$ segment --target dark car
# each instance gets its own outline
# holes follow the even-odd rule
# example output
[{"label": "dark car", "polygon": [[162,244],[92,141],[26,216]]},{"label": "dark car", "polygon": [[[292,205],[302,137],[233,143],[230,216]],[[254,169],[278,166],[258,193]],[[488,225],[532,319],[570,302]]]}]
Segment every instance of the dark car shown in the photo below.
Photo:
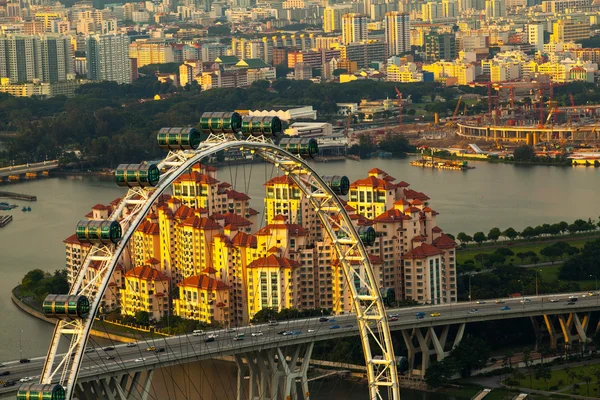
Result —
[{"label": "dark car", "polygon": [[282,331],[279,331],[278,333],[279,335],[283,335],[288,332],[285,330]]},{"label": "dark car", "polygon": [[215,340],[215,338],[213,337],[209,337],[205,339],[204,342],[214,342]]},{"label": "dark car", "polygon": [[572,301],[570,301],[566,303],[568,304],[566,305],[573,305],[576,303]]},{"label": "dark car", "polygon": [[31,360],[26,358],[22,358],[24,359],[20,359],[20,363],[27,363],[31,362]]},{"label": "dark car", "polygon": [[321,317],[320,319],[319,317],[319,322],[328,322],[329,319],[326,317]]},{"label": "dark car", "polygon": [[340,327],[340,325],[333,325],[328,329],[339,329]]},{"label": "dark car", "polygon": [[113,360],[116,358],[113,356],[108,356],[107,355],[106,360]]},{"label": "dark car", "polygon": [[0,374],[0,376],[5,376],[10,375],[10,371],[1,371]]},{"label": "dark car", "polygon": [[104,347],[103,350],[106,352],[110,351],[115,350],[115,347],[111,346],[106,346],[108,347]]},{"label": "dark car", "polygon": [[160,347],[156,349],[155,352],[156,354],[165,352],[167,350],[163,347]]},{"label": "dark car", "polygon": [[3,387],[8,387],[16,385],[16,381],[12,380],[8,380],[3,383]]}]

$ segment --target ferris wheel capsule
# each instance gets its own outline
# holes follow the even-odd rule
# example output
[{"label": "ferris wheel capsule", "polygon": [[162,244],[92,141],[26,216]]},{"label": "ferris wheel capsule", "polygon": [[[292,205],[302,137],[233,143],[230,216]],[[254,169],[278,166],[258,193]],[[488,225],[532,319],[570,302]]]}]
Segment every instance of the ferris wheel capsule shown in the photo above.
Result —
[{"label": "ferris wheel capsule", "polygon": [[82,220],[77,225],[76,232],[76,236],[79,241],[83,243],[102,244],[106,245],[118,243],[122,236],[122,231],[121,226],[117,221],[97,220]]},{"label": "ferris wheel capsule", "polygon": [[[376,237],[376,232],[374,228],[365,226],[358,226],[357,231],[358,235],[363,245],[367,246],[371,246],[375,243]],[[337,235],[338,238],[345,238],[349,236],[343,231],[339,231]]]},{"label": "ferris wheel capsule", "polygon": [[165,127],[160,129],[157,138],[158,144],[161,149],[172,150],[194,150],[198,148],[201,142],[201,136],[199,131],[193,127]]},{"label": "ferris wheel capsule", "polygon": [[349,192],[350,183],[349,179],[345,176],[322,176],[322,180],[329,186],[336,195],[345,195]]},{"label": "ferris wheel capsule", "polygon": [[240,114],[236,112],[204,112],[200,119],[200,124],[202,133],[207,134],[211,134],[236,133],[240,131],[242,123],[242,118]]},{"label": "ferris wheel capsule", "polygon": [[88,299],[86,296],[78,295],[66,295],[48,294],[43,302],[42,307],[44,315],[49,318],[66,319],[84,319],[89,314],[90,304]]},{"label": "ferris wheel capsule", "polygon": [[282,149],[286,150],[293,154],[298,155],[303,158],[311,158],[318,154],[318,145],[316,139],[312,138],[305,138],[285,137],[280,140],[279,145]]},{"label": "ferris wheel capsule", "polygon": [[66,394],[63,386],[56,384],[49,384],[27,383],[20,386],[17,395],[17,400],[65,400]]},{"label": "ferris wheel capsule", "polygon": [[277,116],[244,116],[242,119],[241,133],[245,136],[258,136],[262,135],[267,136],[281,136],[283,127],[281,121]]},{"label": "ferris wheel capsule", "polygon": [[160,177],[160,172],[158,168],[155,164],[149,164],[144,163],[140,164],[120,164],[115,171],[115,176],[118,186],[137,187],[146,187],[155,186],[158,184]]}]

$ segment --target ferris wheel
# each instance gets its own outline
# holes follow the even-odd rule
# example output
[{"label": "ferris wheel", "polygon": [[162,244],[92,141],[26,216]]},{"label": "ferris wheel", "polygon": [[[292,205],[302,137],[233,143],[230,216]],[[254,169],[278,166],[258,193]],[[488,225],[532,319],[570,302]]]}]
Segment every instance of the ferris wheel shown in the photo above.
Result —
[{"label": "ferris wheel", "polygon": [[[372,244],[374,230],[357,230],[338,195],[347,195],[349,182],[345,177],[320,176],[306,161],[318,153],[317,141],[312,138],[282,137],[282,123],[277,117],[243,117],[236,112],[204,113],[200,121],[201,131],[194,128],[162,128],[157,135],[158,145],[169,152],[162,162],[120,165],[115,172],[117,184],[127,188],[127,192],[106,220],[84,220],[77,225],[76,234],[78,241],[90,244],[90,250],[81,266],[67,295],[48,295],[43,304],[44,315],[58,319],[39,382],[20,386],[18,398],[38,398],[57,400],[78,398],[75,389],[95,317],[99,313],[103,297],[108,290],[111,277],[128,248],[129,241],[159,199],[181,175],[189,171],[195,165],[225,151],[235,151],[247,158],[259,158],[293,181],[307,200],[320,221],[322,234],[331,244],[342,271],[356,321],[366,365],[370,399],[382,398],[384,391],[389,399],[399,400],[399,387],[394,352],[384,305],[365,245]],[[94,267],[93,276],[88,272]]]}]

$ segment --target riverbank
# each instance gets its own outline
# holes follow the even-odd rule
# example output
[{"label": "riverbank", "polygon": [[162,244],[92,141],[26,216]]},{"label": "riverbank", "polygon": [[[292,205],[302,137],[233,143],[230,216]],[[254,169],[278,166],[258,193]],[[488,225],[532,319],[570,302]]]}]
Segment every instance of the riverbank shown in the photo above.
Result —
[{"label": "riverbank", "polygon": [[[124,332],[110,332],[113,330],[117,330],[109,326],[113,324],[96,319],[94,325],[102,324],[103,330],[95,329],[94,328],[90,331],[90,335],[100,338],[107,339],[112,341],[125,343],[136,342],[145,336],[142,332],[135,332],[130,328],[122,325]],[[58,320],[53,318],[47,318],[38,308],[27,302],[28,297],[20,297],[19,294],[20,285],[11,290],[11,301],[23,312],[35,318],[53,325],[57,324]],[[126,329],[130,329],[129,333]]]}]

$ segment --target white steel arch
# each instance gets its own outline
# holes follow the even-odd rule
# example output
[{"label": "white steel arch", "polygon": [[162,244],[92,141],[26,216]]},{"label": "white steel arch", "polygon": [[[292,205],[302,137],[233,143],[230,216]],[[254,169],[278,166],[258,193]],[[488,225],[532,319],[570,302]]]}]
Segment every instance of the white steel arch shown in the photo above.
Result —
[{"label": "white steel arch", "polygon": [[[382,392],[387,390],[389,399],[400,400],[396,363],[387,318],[375,276],[366,251],[342,203],[332,190],[305,161],[275,145],[269,138],[251,136],[242,141],[233,134],[223,135],[212,135],[195,150],[172,151],[158,166],[162,173],[157,187],[131,188],[108,219],[119,221],[123,229],[121,241],[115,246],[94,245],[88,254],[69,293],[73,295],[86,295],[90,301],[90,314],[85,320],[60,320],[56,325],[40,380],[42,384],[58,383],[65,387],[67,399],[72,398],[89,333],[112,274],[129,240],[156,200],[178,177],[203,159],[223,150],[236,149],[256,154],[282,171],[292,179],[307,197],[317,213],[336,251],[350,291],[355,311],[366,363],[369,386],[370,399],[382,399]],[[84,284],[84,278],[92,261],[100,262],[95,278]],[[69,348],[62,358],[56,356],[62,336],[70,336]],[[375,349],[380,357],[375,357],[370,347]],[[355,282],[360,282],[360,287],[356,287]]]}]

